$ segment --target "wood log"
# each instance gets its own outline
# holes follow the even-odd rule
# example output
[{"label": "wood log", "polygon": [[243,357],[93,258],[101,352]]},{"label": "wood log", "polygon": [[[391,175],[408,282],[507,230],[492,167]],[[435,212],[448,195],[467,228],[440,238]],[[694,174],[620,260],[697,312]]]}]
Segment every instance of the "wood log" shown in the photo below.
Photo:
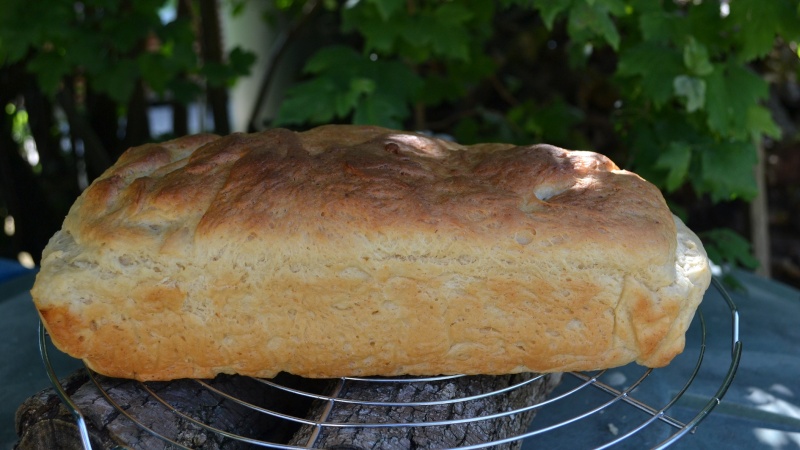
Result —
[{"label": "wood log", "polygon": [[[449,422],[503,413],[541,402],[560,383],[561,374],[539,375],[525,373],[505,376],[470,376],[423,382],[342,382],[331,387],[332,392],[327,393],[329,397],[394,404],[389,406],[333,401],[316,401],[309,417],[320,422],[354,424],[350,427],[303,426],[288,443],[311,448],[356,450],[442,449],[485,443],[517,436],[527,430],[536,412],[534,408],[524,412],[492,419],[442,425],[405,427],[392,426],[382,427],[359,427],[358,424],[373,424]],[[500,390],[520,384],[507,392],[464,401],[446,402],[450,400],[462,399]],[[521,441],[516,441],[491,447],[495,449],[520,449]],[[445,402],[437,405],[407,406],[408,403]]]},{"label": "wood log", "polygon": [[[253,439],[271,442],[287,441],[297,427],[283,420],[274,418],[215,394],[195,380],[181,380],[144,384],[134,381],[95,376],[104,389],[124,410],[146,426],[177,444],[171,444],[131,421],[108,401],[83,369],[61,381],[66,392],[85,417],[93,449],[107,449],[122,446],[133,449],[186,448],[231,450],[251,447],[246,442],[228,438],[198,425],[174,413],[146,390],[145,386],[178,410],[212,427]],[[46,389],[27,399],[16,412],[17,450],[56,449],[83,449],[75,418],[60,400],[54,389]],[[288,394],[267,389],[256,380],[246,377],[220,376],[206,383],[243,401],[295,415],[304,415],[311,404],[311,400],[288,398]],[[296,388],[313,391],[327,384],[324,380],[308,380],[296,378],[282,383],[294,383]]]},{"label": "wood log", "polygon": [[[143,383],[94,375],[95,379],[120,407],[142,424],[168,439],[164,440],[132,421],[109,402],[86,371],[81,369],[61,381],[63,388],[85,417],[93,449],[129,448],[134,449],[185,448],[230,450],[251,447],[247,441],[228,437],[199,425],[174,412],[173,408],[211,427],[257,441],[317,448],[393,449],[453,447],[518,435],[526,430],[534,411],[477,423],[413,428],[335,428],[307,426],[268,415],[215,393],[216,389],[252,405],[296,417],[317,421],[329,404],[270,387],[258,380],[247,377],[220,376],[212,380],[183,380]],[[480,376],[421,382],[345,382],[343,386],[340,380],[313,380],[282,374],[274,380],[278,384],[310,393],[376,402],[428,402],[462,398],[499,389],[533,378],[531,374],[496,377]],[[486,415],[521,407],[542,400],[558,381],[558,376],[545,376],[503,394],[440,406],[413,406],[373,407],[351,403],[333,402],[325,413],[327,422],[346,421],[355,423],[440,421]],[[27,399],[16,413],[17,450],[50,449],[83,449],[75,418],[63,404],[54,389],[46,389]],[[518,448],[513,444],[496,448]],[[156,396],[166,401],[170,406],[161,403]]]}]

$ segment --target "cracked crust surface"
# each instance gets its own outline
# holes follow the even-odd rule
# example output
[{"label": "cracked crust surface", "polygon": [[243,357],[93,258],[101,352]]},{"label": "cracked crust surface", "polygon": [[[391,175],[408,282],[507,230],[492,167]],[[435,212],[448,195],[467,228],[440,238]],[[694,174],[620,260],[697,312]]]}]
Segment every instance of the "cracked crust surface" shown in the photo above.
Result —
[{"label": "cracked crust surface", "polygon": [[42,266],[31,294],[55,345],[105,375],[145,380],[212,377],[220,372],[270,377],[281,371],[309,377],[380,375],[485,374],[601,369],[635,361],[651,367],[665,366],[683,348],[684,334],[710,280],[709,264],[699,239],[670,213],[658,189],[599,154],[566,150],[546,145],[520,146],[493,144],[464,146],[416,134],[373,127],[327,126],[300,133],[280,129],[222,137],[202,135],[131,148],[81,195],[44,252]]}]

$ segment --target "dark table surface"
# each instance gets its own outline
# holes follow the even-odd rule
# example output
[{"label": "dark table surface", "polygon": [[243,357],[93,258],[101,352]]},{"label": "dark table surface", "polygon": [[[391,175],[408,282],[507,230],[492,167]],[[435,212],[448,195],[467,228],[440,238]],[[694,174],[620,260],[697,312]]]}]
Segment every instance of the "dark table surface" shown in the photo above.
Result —
[{"label": "dark table surface", "polygon": [[[743,351],[737,373],[723,400],[699,425],[695,431],[681,438],[673,448],[702,449],[733,448],[800,449],[800,300],[800,291],[745,272],[737,272],[736,276],[746,289],[742,291],[729,291],[739,310],[740,322],[739,336]],[[0,449],[11,448],[16,440],[13,414],[24,399],[49,386],[38,348],[37,317],[28,292],[34,281],[34,272],[23,270],[6,260],[0,267],[0,380]],[[706,324],[706,347],[702,367],[686,392],[666,414],[684,422],[691,420],[718,390],[731,363],[732,322],[730,310],[720,295],[712,287],[700,308]],[[701,341],[699,321],[695,320],[687,336],[687,351],[666,368],[656,370],[632,395],[648,404],[658,405],[675,394],[696,364]],[[609,410],[590,416],[579,424],[580,446],[609,442],[633,420],[642,420],[626,410]],[[646,430],[623,443],[620,448],[651,447],[674,433],[674,427],[665,426],[651,432]],[[524,448],[578,448],[574,437],[552,433],[526,440]],[[556,405],[539,413],[534,425],[541,427],[575,415],[575,405],[565,408]],[[628,384],[642,371],[637,366],[610,370],[603,378],[611,386]],[[65,376],[82,364],[54,351],[50,360],[60,376]],[[559,389],[566,390],[579,381],[565,374],[565,381]],[[576,396],[579,409],[581,401],[590,405],[591,399]]]}]

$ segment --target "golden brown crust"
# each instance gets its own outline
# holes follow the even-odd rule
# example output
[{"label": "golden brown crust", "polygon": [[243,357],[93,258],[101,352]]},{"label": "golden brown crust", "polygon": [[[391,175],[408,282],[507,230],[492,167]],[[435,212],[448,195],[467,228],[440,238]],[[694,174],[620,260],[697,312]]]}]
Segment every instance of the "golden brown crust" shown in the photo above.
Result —
[{"label": "golden brown crust", "polygon": [[327,126],[300,133],[277,129],[251,135],[195,136],[130,149],[78,199],[46,251],[32,295],[55,345],[106,375],[144,379],[211,377],[220,372],[269,377],[282,370],[304,376],[377,375],[582,370],[616,366],[635,361],[651,366],[666,365],[683,347],[683,334],[710,280],[707,260],[699,240],[670,214],[658,189],[598,153],[572,152],[546,145],[519,147],[501,144],[463,146],[420,135],[373,127]]}]

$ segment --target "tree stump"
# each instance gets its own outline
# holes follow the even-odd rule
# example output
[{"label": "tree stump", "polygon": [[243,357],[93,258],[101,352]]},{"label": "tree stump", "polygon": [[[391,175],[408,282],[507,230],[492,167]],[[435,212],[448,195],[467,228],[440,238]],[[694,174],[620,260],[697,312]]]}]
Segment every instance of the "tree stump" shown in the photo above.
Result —
[{"label": "tree stump", "polygon": [[[459,423],[459,420],[490,416],[518,409],[541,402],[560,381],[560,374],[539,376],[526,373],[506,376],[473,376],[442,380],[408,383],[344,383],[337,385],[337,397],[373,402],[404,403],[436,402],[441,404],[417,406],[382,406],[322,401],[315,402],[310,416],[318,421],[354,424],[347,428],[331,427],[303,426],[291,440],[290,444],[315,448],[361,450],[424,449],[452,448],[495,441],[516,436],[527,431],[536,409],[497,418]],[[358,424],[410,423],[451,422],[441,425],[406,427],[391,426],[383,427],[357,427]],[[447,402],[501,390],[521,383],[526,383],[507,392],[465,401]],[[492,448],[512,449],[521,447],[520,440]]]},{"label": "tree stump", "polygon": [[[170,440],[164,440],[132,421],[107,399],[85,370],[80,370],[61,381],[63,388],[85,417],[93,449],[129,448],[134,449],[179,448],[232,450],[252,447],[250,440],[292,445],[305,448],[343,448],[365,450],[418,448],[425,449],[456,447],[515,436],[527,430],[534,411],[473,423],[459,423],[440,426],[362,428],[357,424],[432,421],[448,421],[509,411],[540,401],[558,384],[559,375],[549,375],[532,380],[535,375],[476,376],[427,381],[403,382],[360,382],[308,379],[282,374],[273,381],[279,384],[321,396],[354,399],[361,401],[398,403],[447,401],[505,388],[529,380],[533,381],[503,393],[468,401],[461,401],[434,406],[374,406],[336,401],[322,401],[272,388],[252,377],[220,376],[212,380],[181,380],[143,383],[94,375],[97,381],[121,409],[147,427]],[[16,417],[17,450],[50,449],[82,449],[79,431],[74,417],[51,387],[29,398],[19,407]],[[335,422],[346,421],[354,423],[352,427],[332,427],[305,425],[266,414],[256,408],[261,408],[312,421]],[[242,401],[234,401],[217,393],[215,389]],[[512,443],[498,448],[518,448],[518,443]],[[236,439],[224,433],[242,436],[247,439]],[[152,394],[167,402],[167,406]]]}]

